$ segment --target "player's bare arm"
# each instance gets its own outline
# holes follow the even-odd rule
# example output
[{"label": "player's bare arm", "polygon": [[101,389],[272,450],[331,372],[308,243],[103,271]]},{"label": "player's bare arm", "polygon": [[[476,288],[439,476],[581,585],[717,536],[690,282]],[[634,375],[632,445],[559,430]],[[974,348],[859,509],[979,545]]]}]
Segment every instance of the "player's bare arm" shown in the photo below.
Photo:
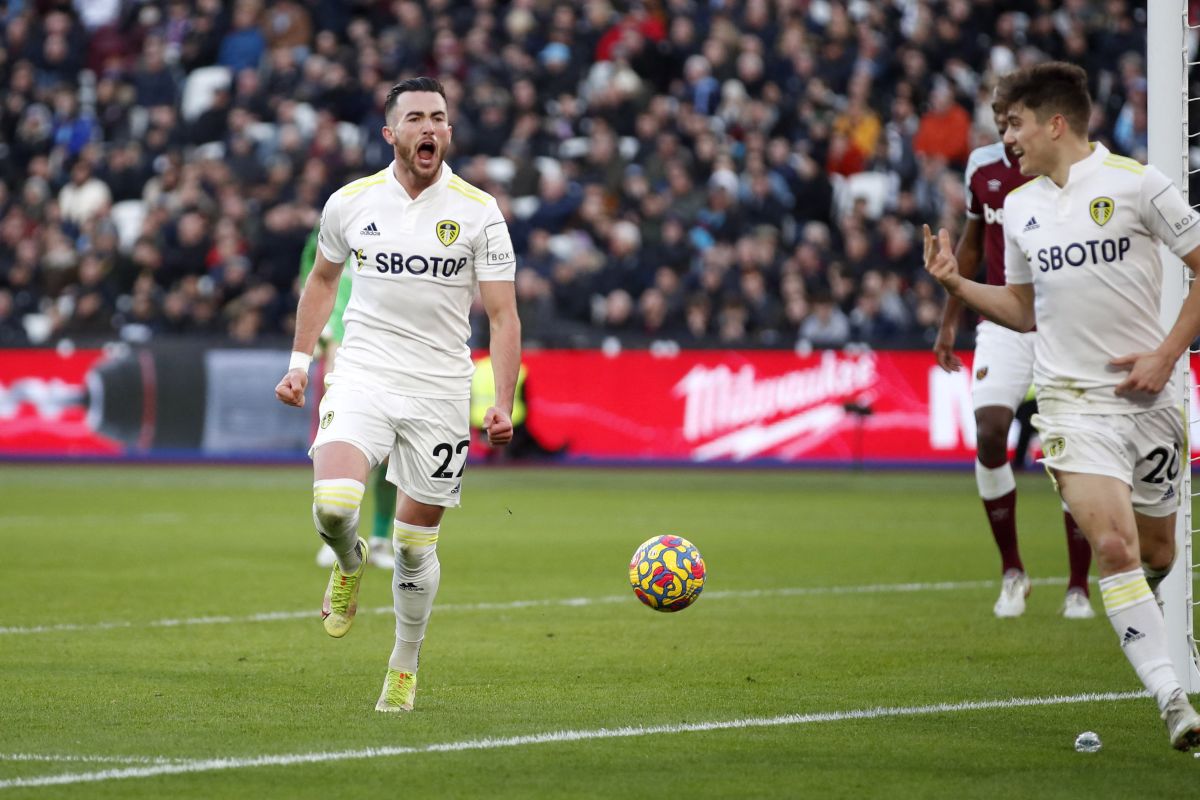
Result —
[{"label": "player's bare arm", "polygon": [[[933,349],[939,366],[947,372],[953,372],[962,368],[962,362],[953,351],[962,304],[958,297],[948,294],[943,311],[941,325]],[[966,278],[973,280],[977,273],[983,250],[984,222],[980,219],[968,218],[955,252],[959,274]]]},{"label": "player's bare arm", "polygon": [[1012,284],[1001,286],[986,285],[966,278],[960,273],[959,265],[951,247],[949,232],[943,228],[935,239],[927,224],[924,229],[924,252],[926,269],[945,289],[947,293],[993,322],[1020,332],[1027,332],[1033,329],[1035,322],[1032,284]]},{"label": "player's bare arm", "polygon": [[[1129,375],[1113,390],[1117,395],[1126,396],[1142,394],[1155,395],[1162,391],[1169,380],[1176,364],[1200,333],[1200,292],[1195,291],[1194,283],[1174,324],[1161,345],[1153,351],[1130,354],[1110,361],[1113,367],[1129,370]],[[1195,248],[1183,258],[1184,263],[1195,273],[1200,271],[1200,248]]]},{"label": "player's bare arm", "polygon": [[[316,347],[320,333],[328,321],[334,305],[343,267],[328,260],[318,247],[314,266],[304,286],[298,303],[293,348],[294,352],[311,354]],[[276,396],[283,403],[297,407],[304,407],[308,375],[306,370],[295,368],[288,370],[275,389]]]},{"label": "player's bare arm", "polygon": [[521,357],[521,328],[515,297],[515,284],[510,281],[481,281],[479,285],[481,298],[489,319],[490,335],[490,352],[494,372],[496,404],[485,412],[483,427],[492,445],[501,446],[508,444],[514,435],[511,417]]}]

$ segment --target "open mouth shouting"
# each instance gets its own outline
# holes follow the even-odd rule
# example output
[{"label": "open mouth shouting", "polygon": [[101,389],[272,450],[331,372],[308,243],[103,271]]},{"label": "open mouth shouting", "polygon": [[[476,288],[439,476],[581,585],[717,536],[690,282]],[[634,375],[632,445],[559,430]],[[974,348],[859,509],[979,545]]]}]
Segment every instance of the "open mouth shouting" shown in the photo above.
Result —
[{"label": "open mouth shouting", "polygon": [[417,146],[415,153],[415,162],[418,167],[424,169],[430,169],[435,166],[437,155],[437,147],[435,141],[431,139],[427,139],[420,142]]}]

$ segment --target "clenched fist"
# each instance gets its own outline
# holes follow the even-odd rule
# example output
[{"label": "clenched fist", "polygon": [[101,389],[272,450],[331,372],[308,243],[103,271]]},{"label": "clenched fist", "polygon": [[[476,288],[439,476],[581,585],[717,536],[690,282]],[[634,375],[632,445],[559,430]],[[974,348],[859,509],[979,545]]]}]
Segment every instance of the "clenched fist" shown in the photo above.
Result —
[{"label": "clenched fist", "polygon": [[482,428],[486,435],[490,444],[497,447],[507,445],[513,438],[513,426],[509,414],[495,407],[489,407],[484,416]]},{"label": "clenched fist", "polygon": [[304,408],[305,400],[305,392],[308,381],[308,376],[306,371],[297,368],[288,371],[275,388],[276,397],[285,404],[300,408]]}]

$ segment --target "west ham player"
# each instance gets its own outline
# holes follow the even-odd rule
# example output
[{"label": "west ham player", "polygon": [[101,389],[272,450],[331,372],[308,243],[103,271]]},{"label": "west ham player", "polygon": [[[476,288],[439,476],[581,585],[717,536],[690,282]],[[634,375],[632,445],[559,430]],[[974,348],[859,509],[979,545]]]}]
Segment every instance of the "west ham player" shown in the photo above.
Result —
[{"label": "west ham player", "polygon": [[411,711],[415,697],[418,656],[441,575],[436,546],[444,509],[458,505],[469,440],[469,404],[473,366],[468,345],[470,304],[477,286],[490,323],[496,404],[485,412],[484,429],[492,444],[503,446],[512,439],[511,413],[520,359],[520,327],[514,295],[515,258],[508,229],[494,198],[457,177],[443,159],[453,137],[444,91],[437,80],[423,76],[394,85],[386,98],[383,137],[394,148],[395,160],[383,171],[347,185],[330,197],[324,209],[315,264],[299,301],[291,367],[275,389],[279,400],[302,407],[310,357],[332,308],[344,260],[354,257],[355,286],[344,315],[345,336],[320,409],[320,425],[311,450],[314,463],[314,519],[318,533],[336,555],[322,608],[326,633],[341,638],[351,628],[369,550],[358,534],[359,509],[369,471],[389,457],[388,477],[398,488],[394,528],[396,637],[377,711]]},{"label": "west ham player", "polygon": [[1173,375],[1175,366],[1200,331],[1200,292],[1190,291],[1173,326],[1165,335],[1159,317],[1162,270],[1158,248],[1163,242],[1193,270],[1200,270],[1200,215],[1191,209],[1176,187],[1158,170],[1116,155],[1086,139],[1091,108],[1086,72],[1076,66],[1055,61],[1021,70],[1004,81],[1008,126],[1004,141],[1016,156],[1023,174],[1037,178],[1007,195],[1004,207],[1006,286],[991,286],[962,278],[951,250],[948,232],[941,230],[936,241],[925,226],[927,268],[951,294],[990,319],[1020,332],[1039,327],[1035,348],[1035,378],[1040,414],[1034,421],[1043,439],[1044,462],[1096,554],[1103,604],[1125,655],[1160,708],[1172,746],[1183,751],[1200,745],[1200,718],[1189,702],[1168,655],[1165,624],[1153,592],[1175,560],[1174,532],[1186,443]]},{"label": "west ham player", "polygon": [[[1024,613],[1031,585],[1020,556],[1016,520],[1016,485],[1008,454],[1008,435],[1016,411],[1032,383],[1035,332],[1018,333],[982,318],[977,327],[972,394],[977,430],[976,480],[991,530],[1001,557],[1002,587],[993,609],[996,617],[1017,617]],[[961,275],[974,280],[981,260],[985,265],[985,282],[990,285],[1004,285],[1003,202],[1008,192],[1028,181],[1001,141],[972,151],[965,170],[967,220],[955,253]],[[1091,560],[1090,547],[1064,504],[1064,516],[1070,576],[1062,610],[1063,616],[1076,620],[1095,617],[1089,601],[1088,576]],[[958,371],[963,365],[953,351],[962,303],[949,294],[934,350],[939,365],[948,372]],[[1002,136],[1007,128],[1003,98],[998,91],[993,94],[992,108],[997,127]]]}]

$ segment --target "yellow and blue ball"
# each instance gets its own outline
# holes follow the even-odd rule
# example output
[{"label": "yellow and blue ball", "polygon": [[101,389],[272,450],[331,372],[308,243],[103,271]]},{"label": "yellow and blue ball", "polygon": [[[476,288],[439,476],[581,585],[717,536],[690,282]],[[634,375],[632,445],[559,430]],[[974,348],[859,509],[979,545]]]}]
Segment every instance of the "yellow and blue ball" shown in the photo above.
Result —
[{"label": "yellow and blue ball", "polygon": [[675,534],[652,537],[637,548],[629,565],[629,579],[635,594],[645,604],[656,611],[675,612],[688,607],[698,598],[703,589],[706,576],[705,563],[697,548],[689,541]]}]

